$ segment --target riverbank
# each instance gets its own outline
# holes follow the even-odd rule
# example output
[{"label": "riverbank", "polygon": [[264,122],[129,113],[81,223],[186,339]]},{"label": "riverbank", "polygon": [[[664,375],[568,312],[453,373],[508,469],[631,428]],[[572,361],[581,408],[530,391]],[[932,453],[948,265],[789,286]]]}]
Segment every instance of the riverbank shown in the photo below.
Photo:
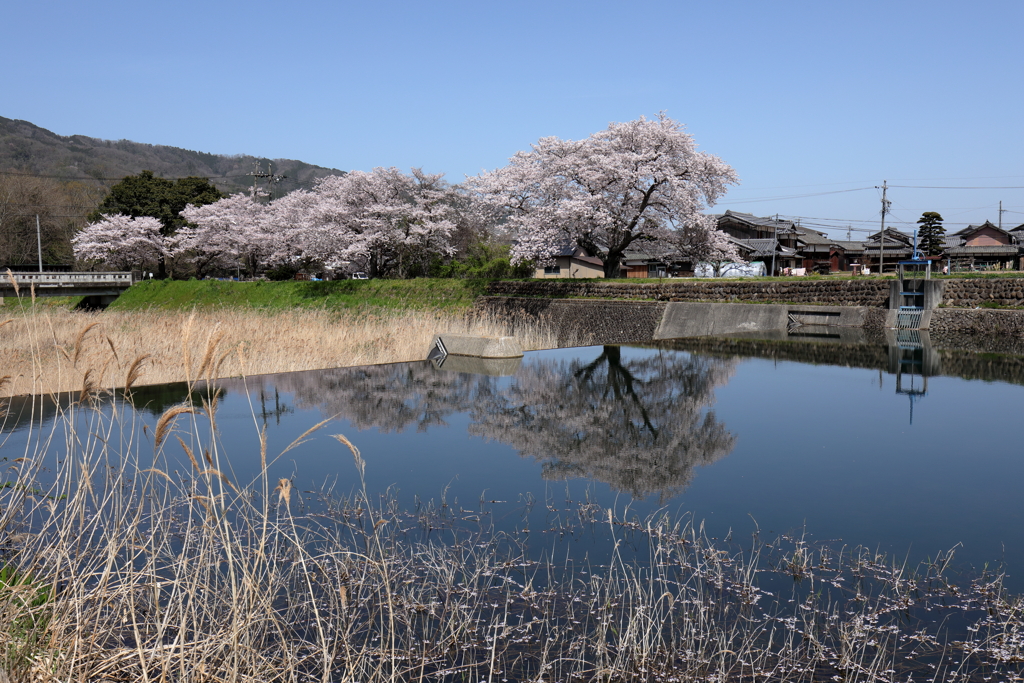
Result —
[{"label": "riverbank", "polygon": [[477,296],[484,292],[485,284],[475,280],[418,278],[410,280],[347,280],[308,282],[300,281],[262,282],[150,280],[134,285],[116,300],[109,309],[123,311],[156,308],[166,310],[189,310],[193,308],[239,308],[269,310],[316,309],[340,311],[362,311],[427,310],[468,311]]},{"label": "riverbank", "polygon": [[318,309],[249,309],[242,307],[197,308],[191,311],[152,307],[135,310],[111,308],[105,311],[88,312],[50,306],[20,308],[20,314],[0,318],[0,396],[77,391],[226,377],[420,360],[426,357],[434,334],[447,332],[497,336],[515,334],[525,350],[555,347],[558,341],[542,324],[506,317],[469,315],[459,310],[376,310],[368,313]]}]

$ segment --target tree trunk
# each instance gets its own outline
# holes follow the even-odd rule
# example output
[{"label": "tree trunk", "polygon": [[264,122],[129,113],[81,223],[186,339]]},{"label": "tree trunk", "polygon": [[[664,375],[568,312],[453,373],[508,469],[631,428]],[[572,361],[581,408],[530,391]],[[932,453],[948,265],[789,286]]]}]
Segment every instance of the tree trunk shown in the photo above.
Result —
[{"label": "tree trunk", "polygon": [[609,253],[604,262],[604,274],[605,278],[621,278],[621,270],[620,266],[621,260],[621,253],[608,252]]}]

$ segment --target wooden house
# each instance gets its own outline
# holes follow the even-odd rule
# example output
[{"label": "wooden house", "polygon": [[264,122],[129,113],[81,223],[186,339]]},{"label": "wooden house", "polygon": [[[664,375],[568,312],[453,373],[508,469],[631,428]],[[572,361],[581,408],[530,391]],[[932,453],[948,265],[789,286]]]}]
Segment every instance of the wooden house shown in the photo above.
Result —
[{"label": "wooden house", "polygon": [[1020,234],[1014,234],[1019,228],[1012,231],[1006,231],[987,221],[980,225],[970,225],[962,230],[947,236],[944,241],[944,256],[955,269],[1000,268],[1013,268],[1018,266],[1021,248]]}]

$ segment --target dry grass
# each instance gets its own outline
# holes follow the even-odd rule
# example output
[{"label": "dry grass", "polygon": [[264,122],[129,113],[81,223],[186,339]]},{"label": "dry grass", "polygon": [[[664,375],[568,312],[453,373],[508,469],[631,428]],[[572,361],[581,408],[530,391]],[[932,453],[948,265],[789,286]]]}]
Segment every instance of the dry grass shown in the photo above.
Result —
[{"label": "dry grass", "polygon": [[[339,434],[339,472],[356,485],[350,498],[299,502],[290,479],[271,480],[265,468],[253,481],[231,481],[225,447],[216,438],[216,410],[212,400],[193,410],[170,409],[161,420],[186,437],[177,441],[145,434],[125,405],[95,402],[66,407],[35,451],[10,470],[15,485],[0,489],[0,681],[332,682],[461,681],[704,681],[745,683],[811,681],[1020,681],[1024,650],[1024,601],[1003,595],[999,576],[983,576],[968,584],[949,580],[947,555],[914,571],[869,552],[840,552],[792,538],[734,544],[710,539],[698,528],[661,515],[641,520],[587,503],[566,507],[551,536],[602,531],[614,541],[614,550],[581,566],[532,558],[521,539],[465,522],[451,506],[427,504],[410,513],[361,484],[365,464],[356,445]],[[172,465],[179,446],[187,451],[192,470],[178,473]],[[308,439],[321,422],[296,439]]]},{"label": "dry grass", "polygon": [[534,324],[468,315],[425,311],[363,316],[311,310],[268,313],[230,309],[185,313],[154,310],[133,312],[81,312],[62,309],[42,309],[6,316],[0,310],[0,368],[9,381],[0,383],[0,396],[76,391],[87,388],[149,384],[418,360],[425,358],[434,333],[446,332],[500,335],[514,334],[526,350],[557,347],[555,335]]}]

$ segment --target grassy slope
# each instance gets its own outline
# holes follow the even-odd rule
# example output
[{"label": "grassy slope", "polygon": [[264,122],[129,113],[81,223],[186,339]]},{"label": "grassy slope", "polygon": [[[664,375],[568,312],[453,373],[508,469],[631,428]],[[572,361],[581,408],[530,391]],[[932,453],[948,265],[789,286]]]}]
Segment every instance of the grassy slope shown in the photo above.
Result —
[{"label": "grassy slope", "polygon": [[179,309],[228,307],[278,310],[307,307],[335,310],[358,309],[421,309],[464,310],[471,306],[476,296],[483,293],[485,284],[467,280],[426,278],[410,280],[351,280],[320,282],[241,282],[219,281],[147,281],[131,287],[111,305],[111,309],[126,310],[144,308]]},{"label": "grassy slope", "polygon": [[[352,280],[321,282],[257,282],[152,280],[135,285],[119,297],[110,307],[115,310],[128,310],[150,308],[177,310],[224,307],[275,310],[302,308],[373,311],[394,310],[445,310],[453,312],[469,309],[476,297],[486,293],[486,282],[472,280],[419,278],[411,280]],[[47,307],[72,308],[79,302],[79,297],[39,298],[36,305]],[[1020,272],[958,274],[946,277],[961,278],[1022,277]],[[843,279],[852,278],[837,276],[771,278],[776,281],[797,281]],[[596,283],[606,282],[653,283],[671,281],[654,279],[631,279],[627,280],[590,280]],[[0,314],[16,315],[28,304],[27,300],[21,300],[21,306],[7,306],[0,310]]]}]

